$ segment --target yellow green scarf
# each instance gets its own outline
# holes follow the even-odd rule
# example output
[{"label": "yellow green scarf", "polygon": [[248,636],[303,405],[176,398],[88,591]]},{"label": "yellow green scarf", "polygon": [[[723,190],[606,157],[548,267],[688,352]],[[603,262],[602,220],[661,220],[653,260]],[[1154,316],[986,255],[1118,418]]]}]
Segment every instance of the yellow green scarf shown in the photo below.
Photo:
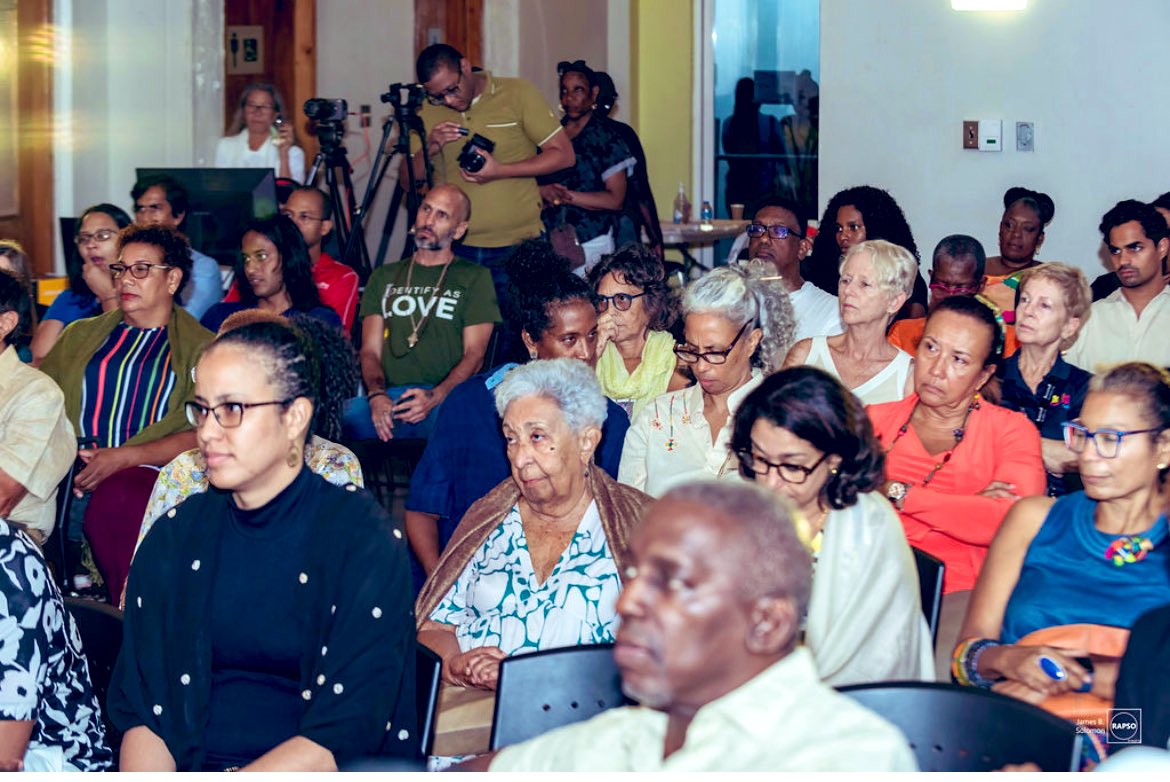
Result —
[{"label": "yellow green scarf", "polygon": [[652,331],[648,334],[642,354],[642,360],[633,373],[627,372],[624,361],[613,342],[609,343],[597,363],[596,373],[605,394],[619,404],[628,400],[633,402],[632,410],[626,405],[632,421],[645,405],[656,397],[666,392],[676,366],[676,359],[673,349],[676,343],[670,332]]}]

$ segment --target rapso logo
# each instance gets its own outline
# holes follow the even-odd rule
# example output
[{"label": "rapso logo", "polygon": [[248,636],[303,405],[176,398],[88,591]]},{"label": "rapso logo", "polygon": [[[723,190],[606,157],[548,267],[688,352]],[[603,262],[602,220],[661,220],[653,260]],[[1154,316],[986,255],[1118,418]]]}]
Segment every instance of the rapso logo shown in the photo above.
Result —
[{"label": "rapso logo", "polygon": [[1109,709],[1108,722],[1107,743],[1114,744],[1141,744],[1141,709],[1127,708],[1125,709]]}]

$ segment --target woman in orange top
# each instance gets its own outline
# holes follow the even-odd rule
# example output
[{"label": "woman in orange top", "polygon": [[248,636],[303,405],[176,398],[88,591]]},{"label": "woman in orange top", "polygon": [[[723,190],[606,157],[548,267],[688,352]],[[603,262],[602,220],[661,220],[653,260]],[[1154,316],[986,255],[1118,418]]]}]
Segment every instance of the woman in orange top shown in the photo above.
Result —
[{"label": "woman in orange top", "polygon": [[938,649],[952,649],[969,597],[993,537],[1009,508],[1020,497],[1044,494],[1046,485],[1039,434],[1026,417],[982,400],[978,391],[994,373],[1002,352],[1003,335],[990,308],[972,297],[950,297],[939,303],[929,315],[914,363],[915,393],[900,401],[869,406],[868,411],[876,433],[886,450],[886,495],[896,506],[910,544],[942,560],[946,566]]}]

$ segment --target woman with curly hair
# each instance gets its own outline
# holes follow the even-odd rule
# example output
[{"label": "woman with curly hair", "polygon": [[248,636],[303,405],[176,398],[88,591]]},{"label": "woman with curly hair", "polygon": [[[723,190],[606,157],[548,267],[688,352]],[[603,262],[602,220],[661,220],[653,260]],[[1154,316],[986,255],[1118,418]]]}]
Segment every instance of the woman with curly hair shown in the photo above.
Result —
[{"label": "woman with curly hair", "polygon": [[737,478],[733,456],[727,447],[731,435],[732,419],[739,404],[776,367],[792,342],[796,324],[788,294],[781,283],[767,280],[771,267],[761,264],[738,264],[715,269],[688,286],[683,301],[685,342],[675,347],[677,357],[692,368],[697,384],[661,395],[643,409],[632,422],[624,444],[618,480],[658,497],[674,486],[699,478]]},{"label": "woman with curly hair", "polygon": [[597,374],[606,395],[621,404],[632,419],[657,395],[689,386],[690,380],[679,371],[673,349],[676,341],[670,331],[678,317],[678,304],[673,291],[667,283],[663,262],[642,245],[630,244],[602,260],[590,273],[589,281],[598,302],[599,320]]},{"label": "woman with curly hair", "polygon": [[912,356],[887,342],[886,334],[893,317],[903,306],[913,287],[913,279],[917,277],[917,261],[907,249],[882,240],[871,240],[852,246],[842,262],[838,301],[844,333],[830,337],[819,336],[797,342],[785,360],[784,367],[806,364],[820,367],[839,379],[867,405],[899,400],[912,390],[911,379]]},{"label": "woman with curly hair", "polygon": [[776,492],[797,508],[802,535],[815,556],[815,572],[805,636],[822,680],[833,686],[899,679],[934,679],[932,643],[921,608],[916,566],[896,511],[882,495],[884,456],[862,402],[826,371],[811,367],[795,367],[770,376],[746,398],[737,412],[730,448],[739,461],[739,474]]},{"label": "woman with curly hair", "polygon": [[279,215],[273,218],[250,222],[241,240],[241,254],[236,262],[235,269],[239,298],[237,302],[221,302],[207,311],[200,323],[210,330],[217,332],[229,315],[247,309],[259,308],[287,316],[304,312],[340,329],[341,321],[336,312],[322,304],[312,273],[312,264],[301,231],[289,217]]},{"label": "woman with curly hair", "polygon": [[839,295],[840,267],[844,256],[852,246],[867,240],[882,239],[907,249],[915,260],[914,286],[909,298],[893,320],[924,317],[926,313],[927,287],[917,270],[919,255],[910,227],[900,207],[887,191],[871,186],[859,186],[840,191],[830,200],[820,223],[820,231],[815,238],[811,252],[802,265],[802,276],[830,294]]}]

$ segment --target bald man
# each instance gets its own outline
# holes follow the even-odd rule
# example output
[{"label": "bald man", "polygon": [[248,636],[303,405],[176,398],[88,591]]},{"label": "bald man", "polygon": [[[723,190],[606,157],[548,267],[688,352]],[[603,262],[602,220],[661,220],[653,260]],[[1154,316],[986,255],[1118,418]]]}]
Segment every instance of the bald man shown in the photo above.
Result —
[{"label": "bald man", "polygon": [[348,407],[344,418],[349,439],[427,438],[434,427],[435,411],[450,391],[480,369],[493,328],[501,318],[490,274],[486,268],[456,257],[451,246],[467,232],[470,216],[470,200],[461,190],[452,185],[439,185],[428,193],[419,208],[414,225],[416,251],[410,258],[377,268],[370,277],[361,301],[362,336],[360,354],[361,368],[368,396]]},{"label": "bald man", "polygon": [[672,490],[653,506],[633,538],[630,553],[634,563],[616,607],[621,619],[614,652],[626,695],[642,705],[609,710],[588,721],[565,727],[469,764],[494,771],[915,771],[917,762],[899,730],[819,681],[810,653],[798,644],[800,623],[807,607],[811,586],[811,558],[797,538],[789,510],[773,495],[753,485],[706,481]]}]

